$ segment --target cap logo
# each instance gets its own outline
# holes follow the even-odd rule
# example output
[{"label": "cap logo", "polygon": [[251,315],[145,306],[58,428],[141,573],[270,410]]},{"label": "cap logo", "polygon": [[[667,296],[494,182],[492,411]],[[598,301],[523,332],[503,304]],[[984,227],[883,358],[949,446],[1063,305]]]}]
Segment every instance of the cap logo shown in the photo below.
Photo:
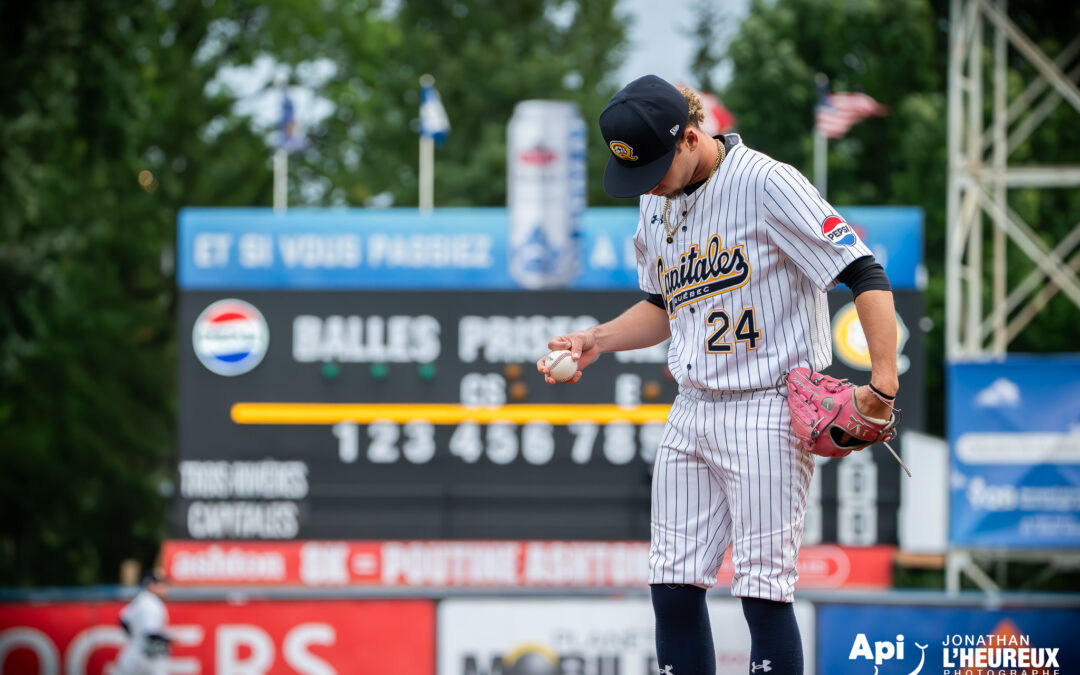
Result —
[{"label": "cap logo", "polygon": [[610,141],[609,146],[613,154],[618,158],[625,161],[637,161],[638,157],[633,154],[634,152],[631,146],[621,141]]},{"label": "cap logo", "polygon": [[672,127],[669,131],[669,132],[673,137],[676,136],[679,129],[680,125],[676,124],[676,125]]}]

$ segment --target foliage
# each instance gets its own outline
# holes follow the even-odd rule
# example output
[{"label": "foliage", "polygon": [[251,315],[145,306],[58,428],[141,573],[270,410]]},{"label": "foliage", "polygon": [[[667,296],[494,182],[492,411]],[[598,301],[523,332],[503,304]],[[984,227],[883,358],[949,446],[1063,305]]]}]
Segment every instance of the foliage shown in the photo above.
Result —
[{"label": "foliage", "polygon": [[692,13],[695,19],[690,31],[693,36],[694,50],[690,66],[691,73],[695,81],[694,86],[701,92],[714,93],[717,83],[714,79],[714,73],[723,60],[723,53],[719,46],[722,36],[723,14],[720,6],[710,0],[695,0]]},{"label": "foliage", "polygon": [[[440,206],[505,206],[506,177],[506,126],[518,101],[536,98],[557,98],[577,103],[594,139],[599,135],[593,122],[616,89],[609,81],[626,27],[614,14],[615,0],[506,2],[487,0],[464,3],[441,0],[411,0],[404,3],[375,29],[345,22],[332,22],[333,16],[311,17],[314,25],[335,23],[314,53],[292,53],[289,48],[297,39],[274,30],[264,31],[259,48],[289,58],[320,56],[334,61],[338,73],[319,94],[336,103],[336,112],[312,132],[316,142],[302,158],[298,178],[317,175],[330,199],[318,198],[315,203],[364,204],[376,195],[389,193],[397,207],[418,203],[417,146],[418,78],[425,73],[433,74],[453,128],[446,146],[436,151],[435,205]],[[611,203],[598,180],[589,182],[589,204]],[[589,153],[590,176],[600,176],[607,153]]]},{"label": "foliage", "polygon": [[158,487],[169,478],[173,428],[175,328],[171,254],[177,208],[185,204],[255,204],[267,197],[266,154],[243,124],[223,129],[211,143],[199,140],[209,119],[228,114],[228,101],[206,99],[201,95],[214,66],[191,59],[217,12],[194,2],[177,6],[104,0],[93,4],[71,1],[4,5],[0,46],[8,73],[7,95],[0,99],[0,426],[0,510],[4,515],[0,546],[0,583],[6,585],[87,583],[116,578],[121,559],[136,558],[151,564],[163,532],[163,499]]}]

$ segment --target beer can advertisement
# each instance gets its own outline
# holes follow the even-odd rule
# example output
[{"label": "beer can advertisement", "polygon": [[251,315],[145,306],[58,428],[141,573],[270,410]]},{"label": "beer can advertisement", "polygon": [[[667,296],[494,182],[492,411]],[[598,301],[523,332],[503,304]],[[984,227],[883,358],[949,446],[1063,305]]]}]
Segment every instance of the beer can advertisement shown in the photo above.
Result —
[{"label": "beer can advertisement", "polygon": [[508,164],[507,199],[510,222],[510,275],[525,288],[565,287],[572,284],[580,271],[581,255],[581,221],[585,207],[585,124],[575,104],[561,101],[531,100],[519,102],[508,126]]}]

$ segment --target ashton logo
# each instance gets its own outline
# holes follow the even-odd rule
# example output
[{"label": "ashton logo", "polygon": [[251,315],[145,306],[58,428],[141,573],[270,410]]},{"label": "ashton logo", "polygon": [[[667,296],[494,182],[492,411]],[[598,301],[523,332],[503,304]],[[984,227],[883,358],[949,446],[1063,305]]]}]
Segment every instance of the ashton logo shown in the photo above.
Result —
[{"label": "ashton logo", "polygon": [[704,298],[738,288],[746,284],[752,272],[750,264],[746,261],[742,244],[723,250],[720,236],[714,233],[709,239],[704,257],[700,252],[697,245],[691,245],[686,253],[681,254],[677,265],[667,268],[662,257],[656,259],[656,274],[667,305],[669,315],[674,318],[680,307]]}]

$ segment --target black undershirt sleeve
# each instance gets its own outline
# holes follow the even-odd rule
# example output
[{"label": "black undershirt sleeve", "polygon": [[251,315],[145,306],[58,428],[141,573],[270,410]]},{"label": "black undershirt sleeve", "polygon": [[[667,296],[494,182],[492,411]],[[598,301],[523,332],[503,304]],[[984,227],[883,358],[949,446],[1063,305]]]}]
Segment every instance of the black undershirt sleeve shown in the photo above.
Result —
[{"label": "black undershirt sleeve", "polygon": [[891,285],[883,268],[871,254],[857,259],[850,264],[836,277],[837,281],[847,286],[855,297],[866,291],[873,290],[891,290]]},{"label": "black undershirt sleeve", "polygon": [[660,294],[648,294],[645,296],[645,300],[650,303],[653,304],[659,308],[663,309],[665,308],[663,299]]}]

